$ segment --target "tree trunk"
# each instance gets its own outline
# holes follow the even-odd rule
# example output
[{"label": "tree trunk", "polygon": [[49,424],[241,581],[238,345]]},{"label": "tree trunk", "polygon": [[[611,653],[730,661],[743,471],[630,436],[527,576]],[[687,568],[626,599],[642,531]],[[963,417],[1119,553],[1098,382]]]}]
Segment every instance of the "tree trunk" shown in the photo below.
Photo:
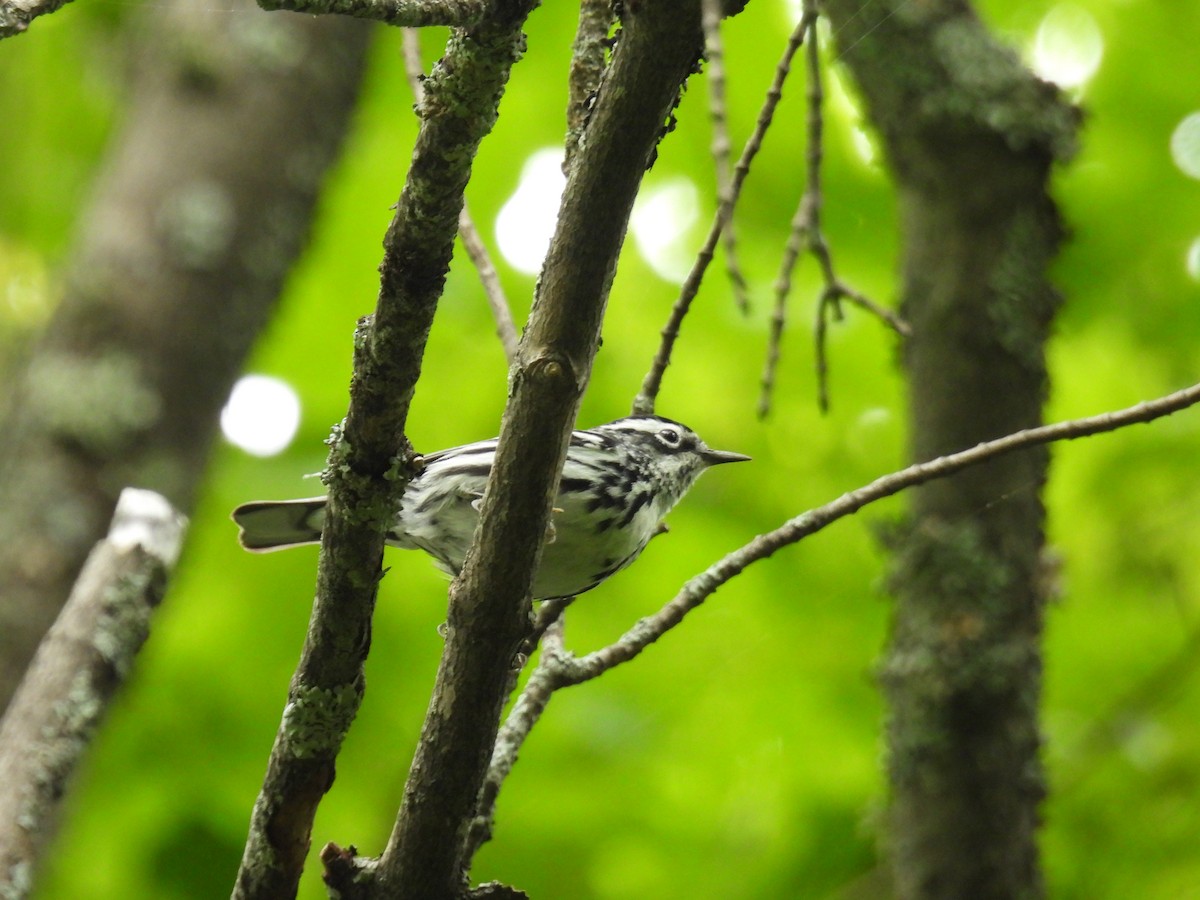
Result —
[{"label": "tree trunk", "polygon": [[[1043,347],[1058,300],[1045,275],[1062,231],[1046,186],[1052,163],[1070,155],[1078,116],[1054,90],[1023,69],[1013,53],[995,43],[966,4],[831,0],[827,8],[844,55],[862,91],[898,182],[903,238],[903,309],[913,331],[902,360],[910,381],[911,454],[919,462],[1039,423],[1048,384]],[[895,891],[902,898],[1035,898],[1043,893],[1036,843],[1038,808],[1045,792],[1037,714],[1041,684],[1042,589],[1039,576],[1045,511],[1040,497],[1049,455],[1041,448],[1012,454],[913,491],[910,520],[893,535],[895,620],[881,675],[890,710],[887,734],[892,795],[889,836]]]},{"label": "tree trunk", "polygon": [[66,295],[16,383],[17,397],[0,429],[6,438],[0,446],[0,708],[6,705],[38,643],[62,606],[90,548],[104,533],[121,489],[129,484],[157,490],[183,511],[190,511],[216,429],[218,413],[308,233],[316,194],[344,134],[363,70],[368,27],[359,21],[256,15],[253,36],[244,31],[252,19],[229,11],[215,16],[202,4],[181,0],[155,10],[125,128],[117,138],[71,256]]}]

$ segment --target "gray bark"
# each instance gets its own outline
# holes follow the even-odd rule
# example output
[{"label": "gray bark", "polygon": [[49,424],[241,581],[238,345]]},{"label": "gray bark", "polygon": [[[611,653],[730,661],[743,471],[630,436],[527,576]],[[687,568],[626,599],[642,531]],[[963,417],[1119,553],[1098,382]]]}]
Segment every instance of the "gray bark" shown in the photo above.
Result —
[{"label": "gray bark", "polygon": [[[902,359],[910,384],[911,455],[918,462],[1039,424],[1048,385],[1043,346],[1059,299],[1047,281],[1047,269],[1062,235],[1058,215],[1046,188],[1052,164],[1072,153],[1077,115],[1055,90],[1025,71],[1013,53],[995,42],[966,3],[944,0],[923,4],[831,0],[826,5],[844,56],[881,134],[898,184],[903,238],[903,315],[913,329]],[[1044,893],[1035,839],[1044,790],[1038,721],[1043,597],[1039,566],[1045,516],[1041,497],[1049,451],[1038,448],[1013,453],[922,486],[912,493],[910,521],[893,535],[895,618],[881,676],[890,709],[887,733],[892,794],[888,840],[897,895],[904,898],[1034,898]]]},{"label": "gray bark", "polygon": [[186,523],[159,494],[130,488],[122,493],[108,536],[94,547],[65,607],[44,640],[0,724],[0,897],[13,900],[29,896],[43,852],[55,832],[69,783],[114,695],[129,673],[136,655],[148,636],[151,616],[163,597],[167,579],[179,555]]}]

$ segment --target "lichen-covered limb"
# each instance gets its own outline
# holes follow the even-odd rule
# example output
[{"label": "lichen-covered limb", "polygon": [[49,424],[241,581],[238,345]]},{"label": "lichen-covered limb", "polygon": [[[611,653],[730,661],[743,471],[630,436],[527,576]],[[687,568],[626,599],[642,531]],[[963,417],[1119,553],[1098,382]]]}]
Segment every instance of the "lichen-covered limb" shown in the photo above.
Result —
[{"label": "lichen-covered limb", "polygon": [[567,133],[565,143],[565,166],[570,166],[586,126],[604,74],[609,44],[608,38],[614,19],[613,4],[607,0],[581,0],[577,30],[572,46],[572,55],[568,78]]},{"label": "lichen-covered limb", "polygon": [[474,547],[452,588],[445,651],[397,824],[378,868],[380,891],[369,896],[445,900],[462,894],[470,848],[469,837],[518,651],[530,627],[530,587],[570,433],[596,351],[605,303],[635,195],[681,88],[701,49],[698,0],[686,3],[626,4],[622,35],[571,166],[556,229],[541,276],[535,302],[511,378],[511,391]]},{"label": "lichen-covered limb", "polygon": [[482,21],[490,6],[484,0],[259,0],[259,5],[265,10],[286,10],[311,14],[337,14],[378,21],[395,26],[418,27],[439,25],[464,27],[477,24]]},{"label": "lichen-covered limb", "polygon": [[0,39],[17,35],[27,30],[34,18],[54,12],[71,0],[0,0]]},{"label": "lichen-covered limb", "polygon": [[355,336],[355,362],[347,418],[334,434],[325,475],[329,498],[317,578],[317,596],[304,649],[291,685],[288,703],[254,810],[234,898],[293,897],[307,855],[316,807],[333,780],[335,758],[361,699],[374,602],[381,571],[383,540],[410,472],[411,450],[403,438],[407,414],[420,371],[426,341],[451,258],[465,188],[479,143],[492,127],[510,70],[524,49],[523,23],[533,4],[524,0],[503,0],[492,5],[489,17],[475,27],[453,30],[442,59],[424,83],[424,95],[416,109],[422,120],[407,178],[385,237],[380,287],[374,315],[363,320]]},{"label": "lichen-covered limb", "polygon": [[168,577],[178,556],[186,522],[160,494],[127,488],[121,495],[108,537],[94,547],[60,616],[42,642],[0,725],[0,896],[12,900],[30,894],[40,854],[53,834],[69,779],[85,753],[110,702],[133,665],[134,658],[148,636],[150,619],[162,598]]},{"label": "lichen-covered limb", "polygon": [[[891,0],[825,0],[839,55],[859,88],[895,179],[903,234],[901,311],[912,332],[902,355],[908,381],[910,452],[917,461],[1040,424],[1049,384],[1045,347],[1060,300],[1047,273],[1064,233],[1049,187],[1054,165],[1068,161],[1076,146],[1080,112],[1052,85],[1031,74],[1014,51],[993,37],[968,2],[938,0],[917,4]],[[1047,476],[1048,452],[1036,446],[922,485],[910,495],[911,521],[890,536],[895,617],[888,650],[878,672],[889,705],[890,857],[898,897],[1043,896],[1036,835],[1046,785],[1040,755],[1041,628],[1045,602],[1043,486]]]}]

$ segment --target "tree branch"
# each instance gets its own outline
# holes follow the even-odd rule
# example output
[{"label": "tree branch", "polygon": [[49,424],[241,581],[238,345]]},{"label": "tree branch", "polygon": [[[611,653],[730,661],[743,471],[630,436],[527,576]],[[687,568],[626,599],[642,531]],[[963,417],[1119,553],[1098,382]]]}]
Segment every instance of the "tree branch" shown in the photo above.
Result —
[{"label": "tree branch", "polygon": [[[515,358],[518,344],[518,337],[508,300],[486,245],[464,201],[458,222],[460,240],[477,272],[495,323],[497,335],[501,342],[507,362],[511,365]],[[417,104],[421,103],[424,97],[423,70],[420,51],[419,32],[413,28],[404,28],[402,42],[406,76]]]},{"label": "tree branch", "polygon": [[807,537],[877,501],[911,487],[945,477],[1015,451],[1065,440],[1072,440],[1155,420],[1200,403],[1200,383],[1182,390],[1114,412],[1027,429],[885,475],[822,506],[802,514],[731,553],[685,584],[678,595],[654,616],[641,620],[615,644],[577,660],[565,681],[573,683],[589,679],[605,670],[633,658],[673,627],[689,612],[749,565]]},{"label": "tree branch", "polygon": [[496,334],[504,351],[506,360],[511,366],[515,361],[519,344],[519,338],[509,302],[487,246],[464,202],[459,221],[459,237],[468,256],[476,270],[495,324]]},{"label": "tree branch", "polygon": [[510,69],[523,50],[522,26],[533,0],[496,3],[493,16],[475,28],[452,32],[443,60],[425,82],[425,96],[417,108],[422,121],[405,185],[387,233],[375,316],[362,321],[355,340],[355,366],[346,421],[333,435],[325,479],[329,494],[318,572],[317,596],[307,637],[252,818],[234,898],[293,897],[308,849],[315,808],[332,783],[335,757],[360,704],[364,688],[362,668],[369,646],[371,617],[381,568],[383,541],[410,474],[411,449],[402,437],[428,334],[450,260],[465,188],[478,144],[491,129]]},{"label": "tree branch", "polygon": [[57,11],[71,0],[0,0],[0,39],[11,37],[24,32],[35,18]]},{"label": "tree branch", "polygon": [[698,1],[686,4],[632,4],[626,7],[620,43],[568,177],[563,204],[511,382],[511,393],[473,547],[460,577],[452,585],[445,648],[434,692],[395,828],[376,873],[386,896],[439,900],[460,894],[469,860],[469,832],[497,734],[499,714],[510,686],[515,657],[530,625],[530,590],[570,434],[595,353],[605,304],[636,192],[683,82],[694,65],[701,47]]},{"label": "tree branch", "polygon": [[560,614],[556,614],[544,633],[539,660],[499,731],[480,795],[476,817],[472,823],[468,838],[468,853],[471,858],[491,838],[494,819],[495,805],[504,782],[515,766],[521,746],[545,710],[555,690],[560,686],[559,674],[562,670],[561,656],[566,653],[563,641],[563,621]]},{"label": "tree branch", "polygon": [[724,57],[721,30],[723,0],[702,0],[702,26],[705,36],[705,47],[709,92],[709,112],[712,129],[711,153],[715,165],[718,208],[723,214],[721,226],[727,273],[733,290],[735,303],[744,315],[749,312],[748,288],[737,258],[737,242],[733,215],[734,207],[730,171],[730,156],[731,144],[728,131]]},{"label": "tree branch", "polygon": [[572,55],[568,79],[567,133],[565,143],[564,172],[569,172],[581,137],[587,125],[591,110],[604,76],[609,32],[613,23],[613,4],[608,0],[581,0],[576,34],[572,46]]},{"label": "tree branch", "polygon": [[395,26],[410,27],[441,26],[468,27],[481,23],[490,10],[488,0],[258,0],[260,8],[269,11],[285,10],[309,14],[335,14],[376,21]]},{"label": "tree branch", "polygon": [[17,899],[29,895],[39,859],[54,830],[73,773],[90,745],[102,718],[148,636],[151,616],[163,597],[167,579],[177,560],[187,522],[162,496],[152,492],[127,488],[121,493],[108,535],[93,548],[64,608],[45,638],[0,724],[0,888],[0,896]]}]

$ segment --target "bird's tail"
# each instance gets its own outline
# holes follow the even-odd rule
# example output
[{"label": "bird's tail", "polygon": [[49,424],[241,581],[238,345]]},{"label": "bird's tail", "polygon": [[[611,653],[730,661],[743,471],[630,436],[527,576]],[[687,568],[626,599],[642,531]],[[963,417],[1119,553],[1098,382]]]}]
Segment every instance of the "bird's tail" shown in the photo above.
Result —
[{"label": "bird's tail", "polygon": [[263,552],[320,541],[326,503],[326,497],[311,498],[285,501],[255,501],[241,505],[233,511],[232,518],[240,528],[239,541],[245,549],[257,552]]}]

